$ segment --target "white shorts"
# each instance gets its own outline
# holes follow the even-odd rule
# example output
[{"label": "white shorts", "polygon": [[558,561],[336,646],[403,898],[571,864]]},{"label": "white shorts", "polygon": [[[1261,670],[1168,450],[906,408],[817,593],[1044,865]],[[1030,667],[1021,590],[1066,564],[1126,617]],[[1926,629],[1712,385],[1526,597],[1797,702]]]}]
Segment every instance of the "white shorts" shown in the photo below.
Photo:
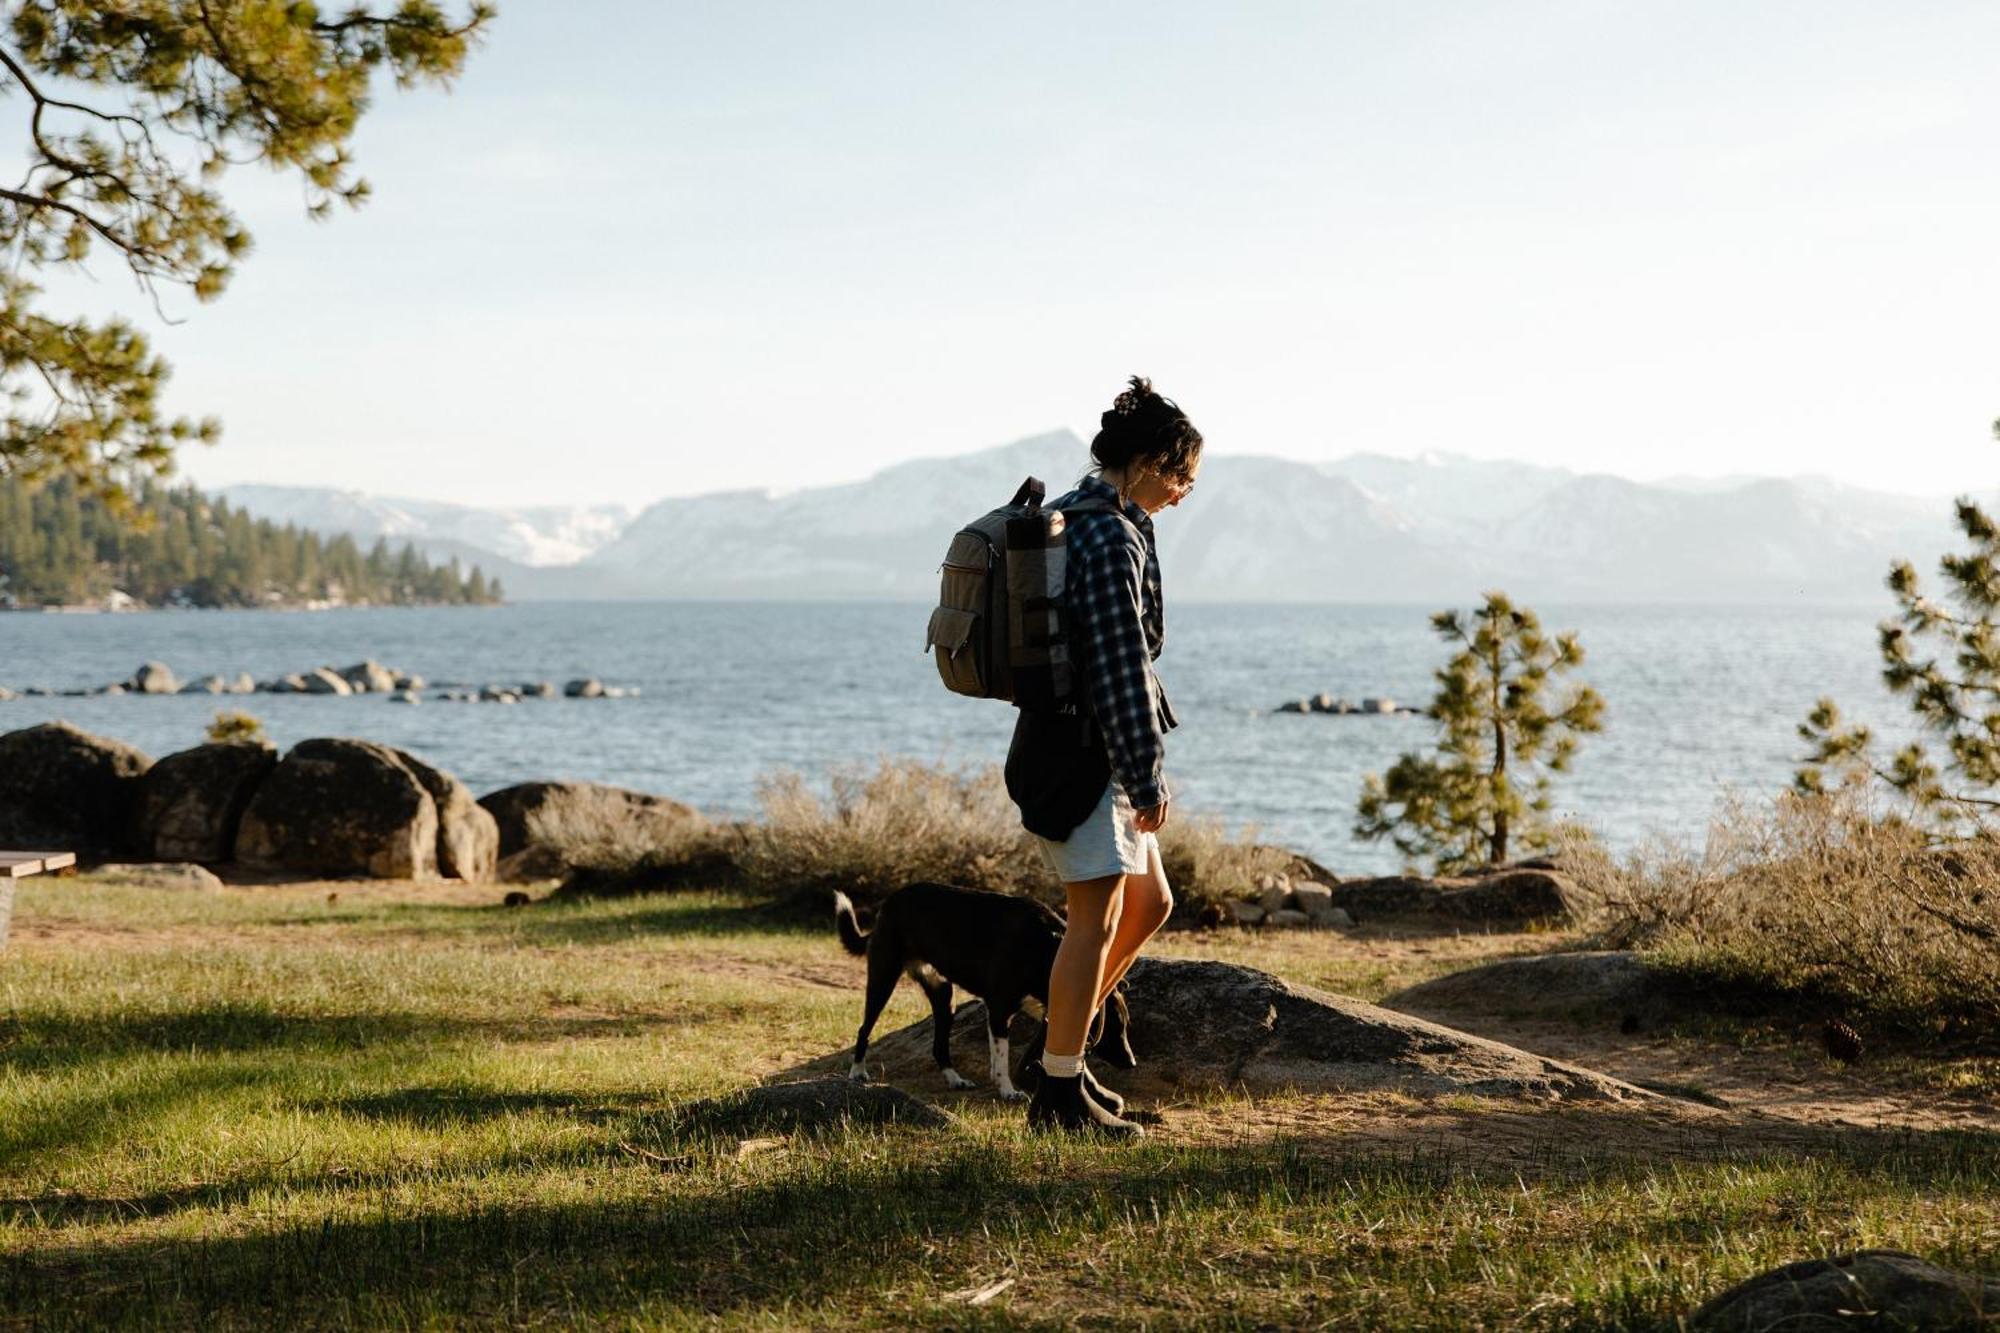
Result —
[{"label": "white shorts", "polygon": [[1150,868],[1150,857],[1157,845],[1155,834],[1138,830],[1134,806],[1114,778],[1093,811],[1065,842],[1036,837],[1051,868],[1063,884],[1096,879],[1118,874],[1143,874]]}]

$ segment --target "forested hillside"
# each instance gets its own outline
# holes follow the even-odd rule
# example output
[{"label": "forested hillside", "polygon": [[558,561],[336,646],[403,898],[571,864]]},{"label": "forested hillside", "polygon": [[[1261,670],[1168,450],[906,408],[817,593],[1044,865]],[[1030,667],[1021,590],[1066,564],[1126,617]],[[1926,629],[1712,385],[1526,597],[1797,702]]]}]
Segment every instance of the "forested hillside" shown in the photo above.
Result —
[{"label": "forested hillside", "polygon": [[263,606],[461,603],[497,602],[502,590],[475,565],[468,574],[456,560],[434,566],[409,544],[395,551],[382,539],[365,551],[345,533],[329,537],[256,518],[187,486],[147,485],[136,498],[135,518],[120,517],[64,479],[33,488],[14,478],[0,477],[0,607],[104,603],[121,593],[149,606]]}]

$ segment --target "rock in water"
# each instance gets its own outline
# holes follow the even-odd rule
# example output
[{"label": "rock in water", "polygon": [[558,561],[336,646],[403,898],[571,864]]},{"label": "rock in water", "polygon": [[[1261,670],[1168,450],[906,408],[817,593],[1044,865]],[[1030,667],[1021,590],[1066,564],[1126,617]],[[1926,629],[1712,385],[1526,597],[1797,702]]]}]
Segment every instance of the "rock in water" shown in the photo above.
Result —
[{"label": "rock in water", "polygon": [[171,694],[179,692],[180,685],[170,668],[156,660],[141,665],[130,682],[130,687],[133,691],[146,694]]},{"label": "rock in water", "polygon": [[571,698],[602,698],[605,691],[601,682],[593,678],[571,679],[564,687],[565,696]]},{"label": "rock in water", "polygon": [[238,826],[258,786],[278,763],[274,749],[258,742],[210,743],[172,754],[155,763],[140,782],[138,829],[146,853],[162,861],[227,862],[234,859]]},{"label": "rock in water", "polygon": [[136,849],[136,814],[141,778],[152,763],[145,754],[120,742],[94,736],[63,722],[52,722],[0,735],[0,844],[20,849],[73,851],[85,853],[124,854]]},{"label": "rock in water", "polygon": [[428,878],[436,873],[439,824],[436,806],[424,784],[391,747],[348,738],[315,738],[294,745],[259,787],[241,821],[235,850],[239,863],[253,868],[327,875],[362,875],[383,878]]},{"label": "rock in water", "polygon": [[388,693],[397,688],[397,677],[395,673],[380,663],[369,659],[343,669],[336,673],[357,693],[371,692]]},{"label": "rock in water", "polygon": [[438,815],[436,862],[441,874],[470,882],[483,882],[493,877],[498,857],[499,835],[495,818],[475,800],[468,788],[455,777],[433,767],[406,752],[397,749],[392,753],[418,778],[431,797]]},{"label": "rock in water", "polygon": [[327,694],[345,696],[353,694],[353,688],[345,679],[328,667],[320,667],[304,674],[302,692],[310,694]]},{"label": "rock in water", "polygon": [[1701,1306],[1690,1319],[1690,1328],[1718,1333],[1761,1333],[1766,1330],[1876,1329],[1949,1330],[1991,1329],[2000,1306],[2000,1281],[1944,1269],[1908,1253],[1890,1250],[1867,1250],[1797,1262],[1763,1273],[1722,1292]]}]

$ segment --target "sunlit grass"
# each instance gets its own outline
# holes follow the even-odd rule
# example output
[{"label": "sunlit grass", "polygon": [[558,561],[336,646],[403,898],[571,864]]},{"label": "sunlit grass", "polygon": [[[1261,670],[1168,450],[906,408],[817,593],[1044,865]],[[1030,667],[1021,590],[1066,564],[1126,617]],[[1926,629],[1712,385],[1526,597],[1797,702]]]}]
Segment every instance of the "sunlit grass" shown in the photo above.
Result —
[{"label": "sunlit grass", "polygon": [[[1665,1327],[1721,1284],[1772,1263],[1860,1244],[1911,1248],[1943,1261],[1990,1268],[2000,1240],[2000,1156],[1987,1136],[1901,1134],[1676,1163],[1590,1145],[1585,1122],[1550,1113],[1545,1146],[1507,1160],[1424,1145],[1364,1148],[1279,1098],[1255,1106],[1280,1127],[1226,1140],[1241,1098],[1196,1099],[1225,1141],[1155,1137],[1136,1149],[1032,1140],[1014,1107],[961,1098],[957,1131],[832,1129],[752,1152],[684,1128],[679,1108],[844,1046],[857,1016],[860,972],[823,926],[797,925],[729,895],[699,894],[501,909],[496,892],[333,887],[174,894],[68,880],[24,885],[0,997],[0,1325],[229,1327],[514,1325],[978,1327],[983,1325]],[[1330,936],[1171,938],[1167,951],[1236,958],[1336,989],[1376,991],[1535,942],[1524,937],[1417,943],[1380,962]],[[905,986],[884,1031],[926,1012]],[[1012,1284],[978,1307],[969,1296],[1009,1278]]]}]

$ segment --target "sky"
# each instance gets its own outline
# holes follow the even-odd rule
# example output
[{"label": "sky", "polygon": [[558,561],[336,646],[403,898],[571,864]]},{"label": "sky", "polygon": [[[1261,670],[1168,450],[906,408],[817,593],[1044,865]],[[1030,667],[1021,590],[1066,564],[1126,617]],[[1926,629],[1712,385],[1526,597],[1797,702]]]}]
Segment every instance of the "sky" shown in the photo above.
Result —
[{"label": "sky", "polygon": [[1336,3],[968,5],[501,0],[500,19],[452,92],[381,90],[353,145],[375,195],[362,211],[309,223],[297,185],[252,167],[223,181],[258,241],[227,294],[205,306],[169,293],[164,325],[113,266],[50,288],[65,304],[132,312],[176,365],[169,406],[224,419],[224,443],[185,456],[196,481],[310,484],[481,504],[597,502],[854,480],[903,459],[967,452],[1062,426],[1087,436],[1127,373],[1146,372],[1190,413],[1214,451],[1322,460],[1358,451],[1506,458],[1633,476],[1812,473],[1913,494],[1991,488],[2000,460],[1989,425],[2000,412],[2000,7],[1976,3]]}]

